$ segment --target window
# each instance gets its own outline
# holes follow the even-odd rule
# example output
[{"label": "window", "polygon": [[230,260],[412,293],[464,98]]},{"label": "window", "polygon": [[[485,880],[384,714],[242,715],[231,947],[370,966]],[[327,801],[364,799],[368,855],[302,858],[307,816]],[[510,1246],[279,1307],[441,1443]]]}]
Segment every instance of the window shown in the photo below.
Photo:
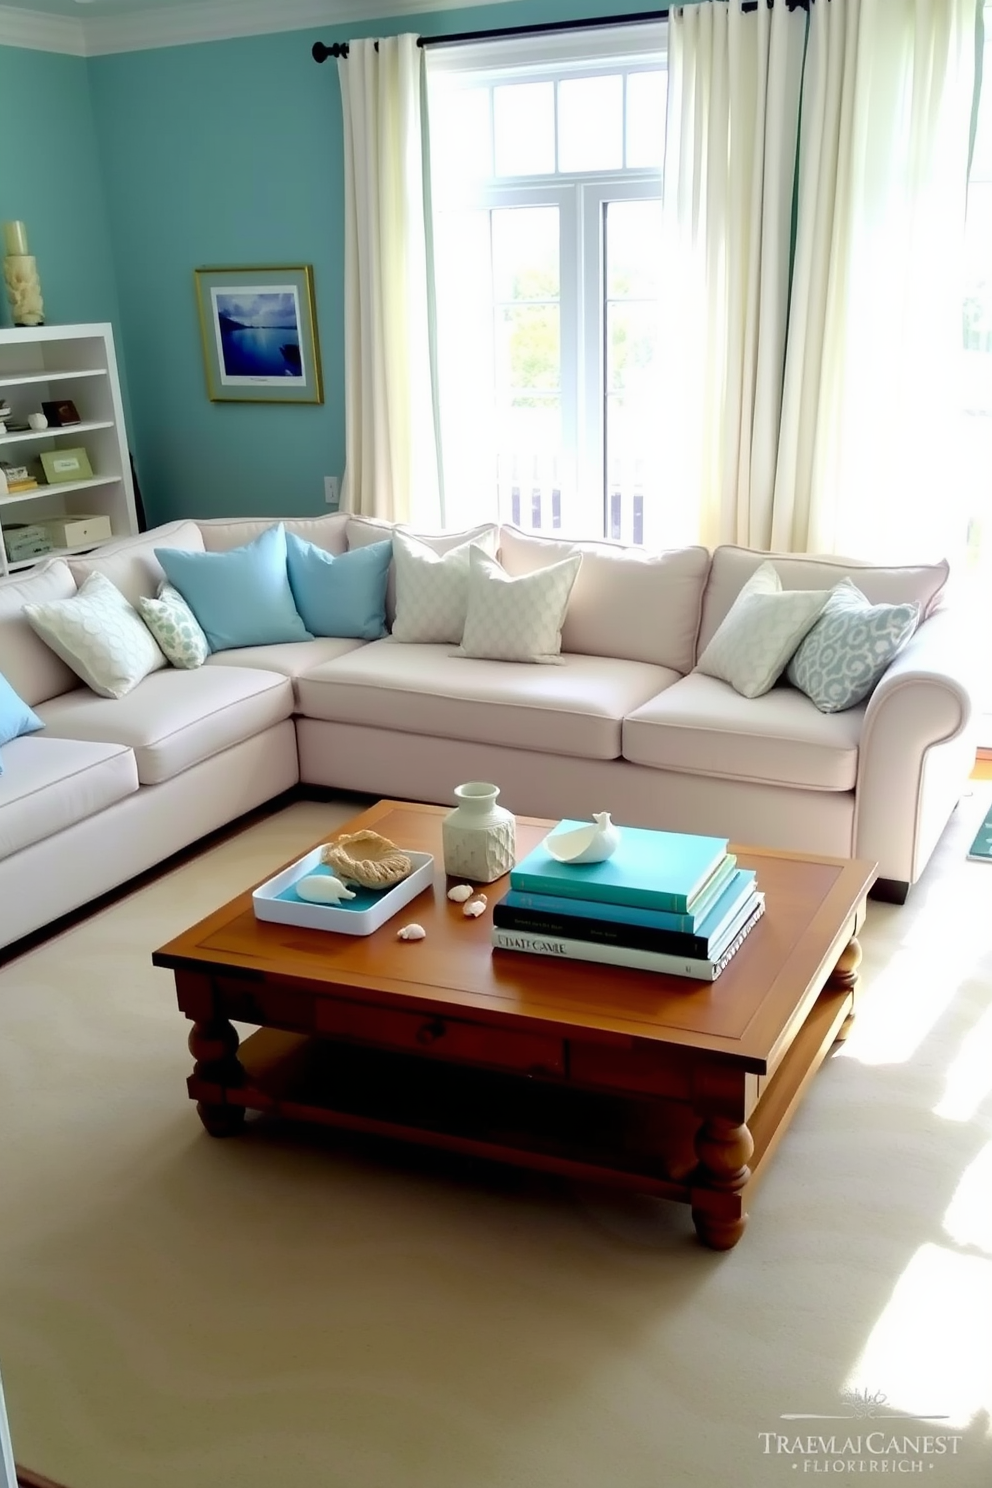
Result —
[{"label": "window", "polygon": [[522,38],[429,52],[428,61],[438,366],[446,522],[457,527],[486,518],[511,521],[531,530],[649,542],[661,491],[656,408],[658,396],[658,302],[661,248],[661,184],[667,78],[663,26],[656,24]]},{"label": "window", "polygon": [[[961,442],[958,465],[967,518],[966,588],[974,611],[975,635],[987,635],[992,619],[992,6],[986,6],[983,81],[969,184],[965,234],[961,400]],[[984,694],[978,702],[984,713],[980,744],[992,747],[992,675],[986,662],[982,682]]]}]

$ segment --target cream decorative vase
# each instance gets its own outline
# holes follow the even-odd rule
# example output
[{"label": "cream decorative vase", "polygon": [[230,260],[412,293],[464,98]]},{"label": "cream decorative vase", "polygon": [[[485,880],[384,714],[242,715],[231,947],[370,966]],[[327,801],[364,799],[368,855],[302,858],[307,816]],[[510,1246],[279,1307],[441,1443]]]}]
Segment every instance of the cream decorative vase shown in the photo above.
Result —
[{"label": "cream decorative vase", "polygon": [[25,225],[21,220],[3,223],[4,254],[3,267],[6,290],[14,326],[36,326],[44,324],[44,309],[36,261],[29,251]]},{"label": "cream decorative vase", "polygon": [[449,875],[478,883],[492,882],[510,870],[515,864],[515,819],[512,813],[496,804],[500,788],[488,782],[468,782],[457,787],[454,792],[458,805],[442,821],[442,839],[445,872]]}]

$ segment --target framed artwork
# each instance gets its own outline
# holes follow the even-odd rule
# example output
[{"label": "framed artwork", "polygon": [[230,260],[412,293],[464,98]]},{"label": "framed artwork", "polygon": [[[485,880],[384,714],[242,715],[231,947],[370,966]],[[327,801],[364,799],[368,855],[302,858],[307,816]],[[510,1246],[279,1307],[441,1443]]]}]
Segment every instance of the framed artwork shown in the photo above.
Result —
[{"label": "framed artwork", "polygon": [[208,392],[211,401],[291,403],[323,403],[323,393],[311,265],[232,268],[200,268],[194,271]]}]

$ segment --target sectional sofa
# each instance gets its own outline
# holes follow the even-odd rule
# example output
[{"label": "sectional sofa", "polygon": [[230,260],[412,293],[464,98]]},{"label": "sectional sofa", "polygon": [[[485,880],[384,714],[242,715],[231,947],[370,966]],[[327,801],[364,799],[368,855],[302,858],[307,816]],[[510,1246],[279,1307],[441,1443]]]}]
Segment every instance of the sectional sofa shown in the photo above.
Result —
[{"label": "sectional sofa", "polygon": [[[331,637],[216,652],[197,670],[161,667],[121,698],[98,697],[30,628],[21,607],[73,595],[89,573],[101,572],[132,602],[155,594],[163,576],[155,547],[218,552],[248,543],[272,523],[250,520],[177,521],[78,558],[56,559],[0,581],[0,671],[45,727],[3,745],[0,781],[0,947],[9,945],[297,784],[444,803],[463,779],[491,779],[501,786],[501,802],[516,812],[556,818],[609,810],[617,822],[719,834],[783,849],[865,857],[879,863],[880,891],[900,900],[921,874],[970,774],[975,748],[971,689],[953,606],[943,604],[947,564],[891,568],[783,554],[773,559],[785,589],[829,589],[848,574],[872,603],[918,601],[923,621],[865,703],[827,714],[789,685],[751,699],[693,666],[748,579],[769,555],[734,547],[649,553],[606,543],[564,544],[503,527],[490,534],[506,572],[522,576],[580,550],[583,558],[565,618],[559,664],[539,665],[464,657],[452,645]],[[333,555],[389,536],[385,524],[334,514],[285,522],[286,528]],[[465,540],[466,533],[430,538],[438,554]]]}]

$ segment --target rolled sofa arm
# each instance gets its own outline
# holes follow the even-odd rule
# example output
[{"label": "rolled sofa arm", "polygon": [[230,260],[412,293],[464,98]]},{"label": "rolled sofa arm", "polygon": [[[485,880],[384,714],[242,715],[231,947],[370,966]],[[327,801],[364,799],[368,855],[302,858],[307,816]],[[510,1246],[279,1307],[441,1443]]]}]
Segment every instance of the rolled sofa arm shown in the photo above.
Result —
[{"label": "rolled sofa arm", "polygon": [[917,881],[964,789],[975,762],[976,734],[974,643],[959,612],[943,608],[925,621],[885,673],[866,709],[859,753],[854,830],[854,856],[879,862],[879,877],[907,885]]}]

